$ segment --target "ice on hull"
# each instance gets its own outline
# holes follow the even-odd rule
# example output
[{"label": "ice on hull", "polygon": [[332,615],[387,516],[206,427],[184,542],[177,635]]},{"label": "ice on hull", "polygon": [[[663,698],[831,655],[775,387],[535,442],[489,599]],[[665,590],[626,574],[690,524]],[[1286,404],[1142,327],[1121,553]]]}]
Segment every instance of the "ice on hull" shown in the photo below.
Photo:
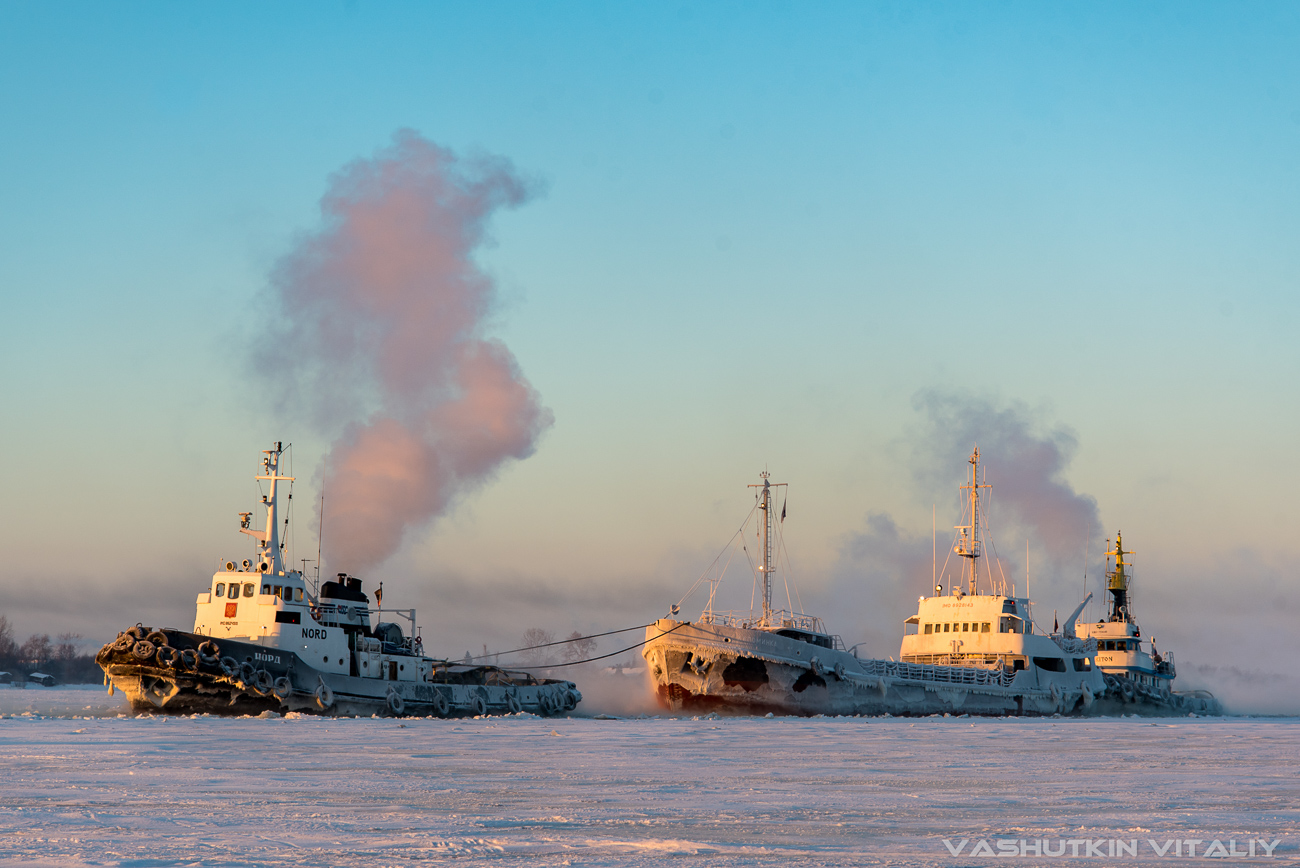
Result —
[{"label": "ice on hull", "polygon": [[992,716],[1017,715],[1105,715],[1182,716],[1190,712],[1208,714],[1220,711],[1212,697],[1140,690],[1135,684],[1127,691],[1107,677],[1084,680],[1047,679],[1044,674],[1023,670],[1012,675],[1003,671],[956,666],[940,666],[858,658],[845,651],[823,648],[759,630],[663,619],[648,629],[645,654],[661,705],[673,711],[713,711],[738,714],[839,715],[923,715],[947,713]]},{"label": "ice on hull", "polygon": [[[547,715],[572,710],[581,698],[570,681],[538,680],[527,673],[510,671],[491,666],[473,666],[433,660],[432,681],[388,681],[320,671],[305,663],[297,654],[239,641],[212,642],[205,636],[170,629],[152,630],[136,626],[102,649],[97,658],[112,688],[123,691],[136,711],[186,714],[248,715],[265,711],[344,715],[414,715],[448,717],[525,712]],[[154,650],[135,650],[143,644],[152,645]]]}]

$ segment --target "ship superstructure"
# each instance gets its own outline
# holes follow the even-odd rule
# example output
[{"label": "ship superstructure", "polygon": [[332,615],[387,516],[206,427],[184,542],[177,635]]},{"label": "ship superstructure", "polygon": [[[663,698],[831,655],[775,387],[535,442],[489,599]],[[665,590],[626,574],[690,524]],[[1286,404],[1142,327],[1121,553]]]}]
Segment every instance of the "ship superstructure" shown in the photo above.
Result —
[{"label": "ship superstructure", "polygon": [[[530,711],[546,714],[573,709],[582,698],[572,682],[536,678],[530,673],[426,657],[414,609],[385,609],[373,608],[359,578],[343,573],[315,588],[308,586],[301,571],[285,568],[280,511],[281,491],[295,480],[280,473],[283,448],[278,442],[264,453],[258,481],[267,485],[257,512],[240,513],[240,531],[256,542],[253,559],[227,560],[197,597],[194,627],[189,633],[172,628],[154,630],[138,625],[102,649],[97,657],[111,689],[122,689],[138,709],[182,713],[206,712],[240,714],[268,710],[345,714],[373,713],[454,715]],[[385,615],[407,621],[406,631],[395,621],[379,620]]]}]

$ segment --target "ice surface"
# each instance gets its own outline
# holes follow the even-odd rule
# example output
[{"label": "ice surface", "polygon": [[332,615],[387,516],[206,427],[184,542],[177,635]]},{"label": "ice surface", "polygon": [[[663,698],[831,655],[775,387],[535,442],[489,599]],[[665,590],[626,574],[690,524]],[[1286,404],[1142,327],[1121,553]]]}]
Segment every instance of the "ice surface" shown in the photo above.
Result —
[{"label": "ice surface", "polygon": [[[1203,839],[1282,839],[1273,858],[1254,861],[1279,865],[1300,862],[1299,719],[1041,719],[895,718],[617,719],[513,717],[466,720],[279,718],[118,718],[112,706],[43,717],[15,701],[86,706],[102,689],[0,690],[0,865],[368,866],[450,862],[459,865],[983,865],[1007,860],[949,856],[942,839]],[[1137,859],[1015,858],[1014,864],[1171,865],[1189,861],[1156,857],[1144,843]]]}]

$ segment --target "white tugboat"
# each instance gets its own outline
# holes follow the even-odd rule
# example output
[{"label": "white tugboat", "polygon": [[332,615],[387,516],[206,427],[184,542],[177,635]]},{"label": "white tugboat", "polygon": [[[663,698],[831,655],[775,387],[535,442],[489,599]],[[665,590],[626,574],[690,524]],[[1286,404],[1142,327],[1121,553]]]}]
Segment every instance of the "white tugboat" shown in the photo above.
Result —
[{"label": "white tugboat", "polygon": [[[256,560],[227,561],[198,596],[193,631],[135,626],[101,649],[97,656],[111,690],[122,689],[137,710],[187,714],[200,712],[234,714],[298,711],[336,715],[371,714],[460,716],[527,711],[548,715],[573,709],[582,698],[572,681],[539,680],[526,672],[425,657],[414,611],[372,609],[359,579],[342,573],[313,592],[300,571],[285,568],[278,510],[281,485],[294,479],[280,474],[281,443],[264,454],[259,480],[269,488],[260,505],[266,514],[263,528],[253,529],[252,513],[241,513],[241,532],[256,540]],[[372,622],[372,615],[391,614],[409,622],[407,633],[394,622]]]},{"label": "white tugboat", "polygon": [[[1114,548],[1110,549],[1108,541],[1106,580],[1110,596],[1108,618],[1094,623],[1082,623],[1077,627],[1080,635],[1094,639],[1097,644],[1096,663],[1103,672],[1110,689],[1132,699],[1136,697],[1165,697],[1172,693],[1177,671],[1172,651],[1162,655],[1156,648],[1154,638],[1143,639],[1141,630],[1132,613],[1132,566],[1124,559],[1134,553],[1123,548],[1122,533],[1117,532]],[[1194,706],[1210,713],[1221,713],[1219,702],[1205,690],[1176,694]]]},{"label": "white tugboat", "polygon": [[936,713],[1003,714],[1179,714],[1216,711],[1209,701],[1158,691],[1124,693],[1117,681],[1112,687],[1097,663],[1097,640],[1077,637],[1073,625],[1091,595],[1078,605],[1057,634],[1047,635],[1035,628],[1029,599],[1008,592],[1005,580],[996,581],[988,568],[981,578],[979,566],[988,529],[980,494],[990,487],[979,481],[979,449],[970,457],[971,473],[965,524],[958,526],[953,552],[965,560],[962,581],[948,590],[936,585],[934,596],[920,597],[917,614],[906,619],[899,661],[860,659],[814,616],[772,609],[773,544],[772,486],[764,473],[755,510],[760,524],[760,563],[756,571],[763,584],[763,611],[740,615],[714,613],[713,597],[697,622],[665,618],[648,628],[644,652],[660,703],[671,710],[706,709],[739,713],[924,715]]}]

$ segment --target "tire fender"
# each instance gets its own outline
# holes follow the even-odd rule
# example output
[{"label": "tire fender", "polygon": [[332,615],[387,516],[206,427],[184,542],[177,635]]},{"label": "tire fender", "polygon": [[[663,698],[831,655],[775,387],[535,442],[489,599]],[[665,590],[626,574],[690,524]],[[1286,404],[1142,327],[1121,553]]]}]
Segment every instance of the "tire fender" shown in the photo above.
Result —
[{"label": "tire fender", "polygon": [[400,717],[404,713],[405,705],[403,698],[390,688],[387,694],[387,701],[388,707],[393,714]]}]

